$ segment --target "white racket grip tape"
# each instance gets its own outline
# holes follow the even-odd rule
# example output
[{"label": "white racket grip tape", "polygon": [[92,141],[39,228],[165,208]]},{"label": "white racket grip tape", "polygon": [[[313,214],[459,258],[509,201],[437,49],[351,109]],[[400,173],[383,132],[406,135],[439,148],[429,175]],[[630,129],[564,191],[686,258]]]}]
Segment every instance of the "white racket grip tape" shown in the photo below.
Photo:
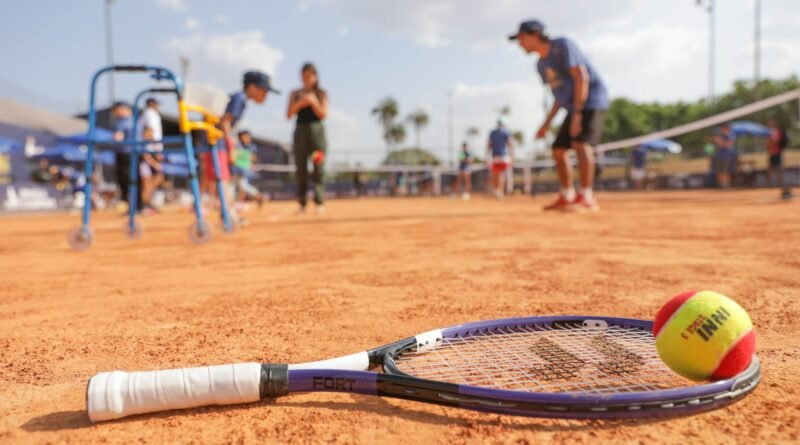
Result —
[{"label": "white racket grip tape", "polygon": [[130,372],[117,371],[100,373],[90,379],[87,390],[87,409],[90,420],[99,421],[118,419],[130,415],[211,405],[225,405],[259,401],[260,391],[261,364],[257,363],[240,363],[203,367],[141,372]]}]

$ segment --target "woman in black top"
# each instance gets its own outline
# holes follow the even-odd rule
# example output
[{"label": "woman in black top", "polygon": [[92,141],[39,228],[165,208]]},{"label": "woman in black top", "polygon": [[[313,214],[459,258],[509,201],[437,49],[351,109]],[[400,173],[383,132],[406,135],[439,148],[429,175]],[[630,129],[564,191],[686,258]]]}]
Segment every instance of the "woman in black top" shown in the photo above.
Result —
[{"label": "woman in black top", "polygon": [[314,200],[319,214],[324,211],[323,201],[324,197],[324,162],[327,145],[323,123],[328,111],[328,98],[326,92],[319,87],[319,81],[316,67],[310,63],[305,63],[301,71],[303,87],[292,92],[289,97],[287,116],[288,120],[297,115],[293,144],[293,150],[296,166],[297,188],[297,196],[300,207],[299,212],[305,212],[309,176],[308,171],[308,162],[311,158],[313,169],[310,178],[314,186]]}]

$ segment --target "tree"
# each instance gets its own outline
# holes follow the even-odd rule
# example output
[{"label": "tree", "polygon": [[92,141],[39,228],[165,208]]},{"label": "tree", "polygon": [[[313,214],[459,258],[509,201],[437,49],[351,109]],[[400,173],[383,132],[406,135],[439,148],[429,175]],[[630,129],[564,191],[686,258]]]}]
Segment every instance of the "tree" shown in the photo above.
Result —
[{"label": "tree", "polygon": [[386,159],[383,162],[384,165],[439,165],[440,161],[434,154],[426,150],[417,148],[406,148],[393,151],[387,155]]},{"label": "tree", "polygon": [[511,107],[508,105],[503,105],[499,110],[499,116],[507,116],[511,115]]},{"label": "tree", "polygon": [[372,111],[372,114],[376,116],[384,131],[384,139],[386,140],[388,149],[392,149],[392,142],[394,139],[390,137],[391,131],[390,131],[395,125],[395,120],[399,113],[399,107],[397,101],[391,97],[387,97],[379,102]]},{"label": "tree", "polygon": [[524,134],[522,131],[518,130],[512,133],[512,138],[516,143],[519,147],[520,146],[524,144]]},{"label": "tree", "polygon": [[415,132],[416,147],[421,148],[420,134],[422,129],[428,125],[429,121],[429,115],[423,110],[421,109],[407,116],[407,121],[412,124]]},{"label": "tree", "polygon": [[405,127],[401,124],[396,124],[387,129],[384,134],[384,138],[389,144],[391,148],[403,142],[406,138],[406,134]]}]

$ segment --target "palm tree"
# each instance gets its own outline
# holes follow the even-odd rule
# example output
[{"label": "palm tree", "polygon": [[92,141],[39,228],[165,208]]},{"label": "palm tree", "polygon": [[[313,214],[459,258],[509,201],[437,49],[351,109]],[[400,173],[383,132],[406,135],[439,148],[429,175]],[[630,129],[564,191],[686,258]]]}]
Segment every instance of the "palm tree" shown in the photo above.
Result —
[{"label": "palm tree", "polygon": [[390,131],[395,125],[395,120],[399,113],[399,107],[397,101],[391,97],[387,97],[379,102],[377,106],[372,110],[372,114],[376,116],[384,131],[384,138],[387,143],[387,148],[391,149],[392,141],[390,137],[389,138]]},{"label": "palm tree", "polygon": [[415,132],[416,147],[421,149],[420,134],[422,129],[428,125],[429,121],[429,116],[424,110],[420,109],[406,117],[407,121],[413,125]]},{"label": "palm tree", "polygon": [[524,135],[522,131],[518,130],[512,133],[512,139],[516,142],[518,146],[521,146],[524,142]]},{"label": "palm tree", "polygon": [[470,142],[470,145],[474,145],[472,142],[474,138],[478,137],[480,134],[480,129],[474,126],[472,126],[467,129],[466,134],[467,138]]},{"label": "palm tree", "polygon": [[499,115],[502,116],[509,116],[511,113],[511,107],[508,105],[503,105],[499,110]]},{"label": "palm tree", "polygon": [[392,147],[403,142],[406,137],[406,132],[405,127],[401,124],[396,124],[387,129],[384,134],[384,137],[387,142]]}]

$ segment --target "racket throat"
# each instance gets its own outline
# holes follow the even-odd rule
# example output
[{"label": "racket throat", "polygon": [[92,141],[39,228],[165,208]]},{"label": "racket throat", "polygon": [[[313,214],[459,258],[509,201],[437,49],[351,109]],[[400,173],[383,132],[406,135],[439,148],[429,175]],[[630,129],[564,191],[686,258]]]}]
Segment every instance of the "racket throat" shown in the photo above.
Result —
[{"label": "racket throat", "polygon": [[288,364],[262,364],[259,390],[261,399],[266,398],[278,397],[288,394],[289,390],[288,368]]}]

